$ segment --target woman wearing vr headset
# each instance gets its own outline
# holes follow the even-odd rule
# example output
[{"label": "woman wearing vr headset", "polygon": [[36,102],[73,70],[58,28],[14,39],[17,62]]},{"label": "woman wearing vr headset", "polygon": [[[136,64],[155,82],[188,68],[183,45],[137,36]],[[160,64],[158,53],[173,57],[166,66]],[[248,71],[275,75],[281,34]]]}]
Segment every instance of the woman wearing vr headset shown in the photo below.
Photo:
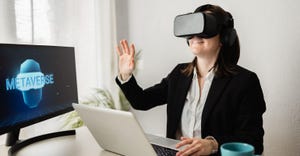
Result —
[{"label": "woman wearing vr headset", "polygon": [[[262,90],[257,76],[255,73],[237,65],[240,53],[239,41],[233,24],[233,20],[231,14],[223,10],[221,7],[209,4],[198,7],[192,15],[199,13],[204,17],[204,26],[200,33],[187,33],[179,29],[173,31],[178,31],[179,37],[186,37],[190,49],[195,56],[194,60],[189,63],[179,64],[159,83],[147,89],[142,89],[137,83],[132,73],[135,65],[134,60],[135,49],[133,43],[129,46],[126,40],[122,40],[117,48],[119,59],[119,74],[116,81],[131,104],[133,108],[140,110],[147,110],[159,105],[167,104],[167,137],[182,140],[177,145],[178,148],[185,145],[185,148],[177,153],[176,156],[197,155],[220,155],[219,148],[221,144],[228,142],[243,142],[251,144],[255,147],[255,154],[261,154],[263,151],[263,137],[264,133],[262,116],[266,108]],[[190,20],[189,17],[184,15],[184,19]]]}]

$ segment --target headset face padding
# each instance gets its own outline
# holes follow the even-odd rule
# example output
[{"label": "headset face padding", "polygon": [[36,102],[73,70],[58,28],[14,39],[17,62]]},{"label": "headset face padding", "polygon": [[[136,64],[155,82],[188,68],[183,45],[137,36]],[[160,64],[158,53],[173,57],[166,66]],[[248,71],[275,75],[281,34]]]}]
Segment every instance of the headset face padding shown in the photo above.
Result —
[{"label": "headset face padding", "polygon": [[180,15],[176,16],[174,22],[174,35],[177,37],[182,37],[187,38],[187,42],[189,45],[188,40],[194,36],[198,36],[204,38],[209,38],[213,37],[218,34],[220,34],[220,40],[223,46],[232,46],[237,38],[237,34],[235,29],[234,28],[233,18],[229,12],[227,12],[227,16],[220,17],[215,15],[211,13],[197,12],[193,13],[192,13]]},{"label": "headset face padding", "polygon": [[[223,46],[232,46],[234,43],[237,37],[237,34],[235,29],[233,28],[226,28],[228,29],[224,29],[220,36],[220,42],[221,42]],[[187,38],[186,40],[188,45],[189,45],[189,39],[191,38]]]}]

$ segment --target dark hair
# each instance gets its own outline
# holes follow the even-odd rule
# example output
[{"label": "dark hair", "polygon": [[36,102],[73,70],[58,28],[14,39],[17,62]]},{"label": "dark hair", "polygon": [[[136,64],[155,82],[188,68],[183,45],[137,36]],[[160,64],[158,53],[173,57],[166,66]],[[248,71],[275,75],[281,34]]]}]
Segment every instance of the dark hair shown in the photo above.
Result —
[{"label": "dark hair", "polygon": [[[237,34],[235,34],[235,39],[232,44],[222,44],[218,57],[214,66],[216,71],[215,75],[218,77],[224,76],[228,76],[236,73],[235,70],[240,54],[240,49],[239,40]],[[197,12],[210,12],[216,16],[218,18],[222,20],[228,19],[228,17],[232,19],[232,17],[230,13],[226,11],[219,6],[215,5],[206,4],[199,7],[194,11]],[[193,70],[197,63],[197,58],[195,57],[193,61],[188,64],[182,71],[185,75],[190,76],[188,75],[192,74]],[[232,23],[228,25],[223,25],[220,31],[220,39],[222,43],[223,38],[227,38],[228,36],[228,26],[232,28],[231,29],[235,31],[233,27],[233,19]]]}]

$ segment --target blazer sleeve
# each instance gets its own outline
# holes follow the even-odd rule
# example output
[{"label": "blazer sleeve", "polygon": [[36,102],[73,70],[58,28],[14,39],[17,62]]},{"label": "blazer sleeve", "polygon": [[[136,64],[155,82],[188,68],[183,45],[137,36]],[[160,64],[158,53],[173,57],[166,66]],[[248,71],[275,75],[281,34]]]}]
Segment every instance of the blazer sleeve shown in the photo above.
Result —
[{"label": "blazer sleeve", "polygon": [[258,77],[254,73],[250,76],[248,88],[245,95],[242,100],[242,103],[238,109],[238,111],[236,123],[237,127],[236,131],[236,135],[240,137],[241,139],[246,141],[255,146],[255,153],[260,155],[263,151],[263,138],[264,134],[263,123],[263,113],[265,112],[266,108],[266,107],[261,86],[260,85]]},{"label": "blazer sleeve", "polygon": [[140,110],[147,110],[159,105],[165,104],[166,102],[167,97],[168,77],[164,78],[161,82],[151,87],[144,90],[138,85],[134,76],[132,76],[130,80],[127,82],[123,84],[121,84],[117,77],[116,82],[119,86],[130,103],[133,108]]},{"label": "blazer sleeve", "polygon": [[234,121],[234,125],[233,134],[235,135],[229,136],[219,136],[221,143],[229,142],[233,141],[246,142],[254,146],[255,148],[255,154],[261,154],[263,151],[263,138],[264,134],[263,123],[263,113],[266,111],[266,107],[261,86],[260,85],[258,77],[255,73],[251,73],[249,77],[243,81],[247,84],[243,95],[241,95],[241,101],[235,105],[237,107],[235,113],[236,113]]},{"label": "blazer sleeve", "polygon": [[180,75],[181,71],[182,68],[186,66],[185,64],[179,64],[166,76],[168,77],[163,78],[160,83],[154,85],[154,86],[144,89],[143,89],[138,85],[134,76],[132,76],[130,80],[127,82],[123,84],[122,85],[116,76],[116,82],[121,89],[133,108],[140,110],[147,110],[152,108],[156,106],[166,104],[168,101],[168,97],[174,89],[172,86],[174,87],[174,82],[175,84],[178,80],[178,75]]}]

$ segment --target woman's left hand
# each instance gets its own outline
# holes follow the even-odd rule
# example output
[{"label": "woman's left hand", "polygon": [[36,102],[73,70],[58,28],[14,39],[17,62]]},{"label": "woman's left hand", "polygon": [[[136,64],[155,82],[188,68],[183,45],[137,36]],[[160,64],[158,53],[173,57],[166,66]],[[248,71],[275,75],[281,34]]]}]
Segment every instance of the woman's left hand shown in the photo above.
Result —
[{"label": "woman's left hand", "polygon": [[176,145],[176,148],[181,148],[179,147],[185,146],[185,148],[176,153],[176,156],[195,156],[210,155],[213,149],[212,145],[210,141],[210,140],[205,139],[193,138],[181,137],[181,141]]}]

